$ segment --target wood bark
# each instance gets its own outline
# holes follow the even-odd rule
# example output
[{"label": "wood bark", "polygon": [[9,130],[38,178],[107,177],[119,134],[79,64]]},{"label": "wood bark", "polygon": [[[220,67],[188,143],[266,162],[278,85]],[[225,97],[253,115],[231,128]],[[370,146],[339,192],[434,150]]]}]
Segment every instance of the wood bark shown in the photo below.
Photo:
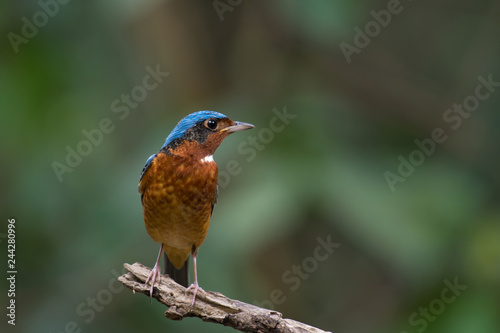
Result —
[{"label": "wood bark", "polygon": [[[162,275],[160,283],[157,282],[153,292],[153,298],[166,305],[168,309],[165,313],[166,317],[173,320],[181,320],[186,317],[197,317],[205,321],[228,326],[243,332],[251,332],[298,333],[324,333],[327,332],[291,319],[285,319],[279,312],[259,307],[236,300],[231,299],[219,293],[210,291],[198,292],[195,304],[191,307],[192,292],[185,294],[185,288],[174,281],[166,275]],[[118,280],[131,290],[143,293],[149,296],[150,292],[150,284],[146,285],[145,282],[150,273],[151,269],[139,263],[123,265],[130,272],[121,276]]]}]

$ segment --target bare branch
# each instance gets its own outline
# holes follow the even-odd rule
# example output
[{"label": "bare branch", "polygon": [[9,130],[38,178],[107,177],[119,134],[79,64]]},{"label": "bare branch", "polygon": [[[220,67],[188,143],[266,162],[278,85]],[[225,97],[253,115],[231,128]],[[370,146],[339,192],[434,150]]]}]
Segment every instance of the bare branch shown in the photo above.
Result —
[{"label": "bare branch", "polygon": [[[228,298],[220,293],[207,291],[198,293],[195,304],[191,307],[192,293],[185,294],[185,288],[175,282],[166,275],[162,275],[160,283],[154,288],[153,297],[170,308],[165,313],[167,318],[174,320],[181,320],[186,317],[197,317],[207,322],[216,323],[231,327],[243,332],[304,333],[325,333],[325,331],[291,319],[283,319],[281,313]],[[150,286],[144,284],[151,270],[140,263],[136,263],[132,265],[124,264],[129,273],[123,275],[117,279],[130,289],[149,295]]]}]

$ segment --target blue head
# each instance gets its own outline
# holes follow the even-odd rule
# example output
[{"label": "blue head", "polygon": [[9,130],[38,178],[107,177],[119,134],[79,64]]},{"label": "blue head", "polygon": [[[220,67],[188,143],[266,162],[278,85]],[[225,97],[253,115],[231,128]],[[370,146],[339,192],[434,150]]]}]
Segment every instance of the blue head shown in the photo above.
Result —
[{"label": "blue head", "polygon": [[[241,122],[235,122],[223,114],[212,111],[199,111],[188,115],[179,122],[167,138],[164,144],[160,150],[168,154],[179,153],[178,148],[184,146],[182,144],[195,142],[195,145],[191,145],[195,151],[188,151],[189,155],[193,156],[201,154],[205,156],[212,155],[223,140],[231,133],[255,127],[253,125]],[[158,154],[151,155],[145,165],[141,174],[141,179],[149,167],[152,162]]]},{"label": "blue head", "polygon": [[188,131],[191,130],[210,119],[216,121],[225,120],[229,120],[229,118],[223,114],[217,112],[211,111],[199,111],[190,114],[179,121],[179,122],[166,139],[165,144],[161,147],[163,148],[174,142],[176,140],[185,138]]}]

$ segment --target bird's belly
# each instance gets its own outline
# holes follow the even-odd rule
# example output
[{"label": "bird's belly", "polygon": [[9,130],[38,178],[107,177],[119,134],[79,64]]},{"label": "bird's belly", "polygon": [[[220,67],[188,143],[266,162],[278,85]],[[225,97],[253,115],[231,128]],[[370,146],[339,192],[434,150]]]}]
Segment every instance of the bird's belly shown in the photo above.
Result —
[{"label": "bird's belly", "polygon": [[[192,246],[199,247],[205,239],[208,229],[211,213],[212,205],[215,195],[217,183],[217,169],[216,165],[205,164],[192,166],[190,171],[185,165],[174,166],[173,170],[164,170],[163,175],[150,180],[143,196],[143,211],[145,224],[149,235],[157,242],[162,243],[172,248],[191,250]],[[155,170],[161,173],[162,170]]]}]

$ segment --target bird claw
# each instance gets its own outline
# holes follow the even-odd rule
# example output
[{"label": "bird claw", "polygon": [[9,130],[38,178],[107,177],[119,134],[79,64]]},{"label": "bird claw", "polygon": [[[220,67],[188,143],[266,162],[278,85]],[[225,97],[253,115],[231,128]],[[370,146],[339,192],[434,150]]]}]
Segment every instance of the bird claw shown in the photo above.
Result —
[{"label": "bird claw", "polygon": [[187,294],[190,290],[194,289],[192,303],[191,301],[191,306],[193,306],[195,302],[196,296],[198,291],[203,294],[205,295],[206,293],[197,283],[195,284],[191,284],[187,289],[186,287],[185,294]]},{"label": "bird claw", "polygon": [[145,283],[147,285],[151,279],[150,299],[151,304],[152,302],[152,298],[154,286],[156,283],[156,281],[157,279],[159,284],[161,280],[160,272],[160,268],[158,264],[155,264],[154,268],[152,269],[150,274],[147,279]]}]

